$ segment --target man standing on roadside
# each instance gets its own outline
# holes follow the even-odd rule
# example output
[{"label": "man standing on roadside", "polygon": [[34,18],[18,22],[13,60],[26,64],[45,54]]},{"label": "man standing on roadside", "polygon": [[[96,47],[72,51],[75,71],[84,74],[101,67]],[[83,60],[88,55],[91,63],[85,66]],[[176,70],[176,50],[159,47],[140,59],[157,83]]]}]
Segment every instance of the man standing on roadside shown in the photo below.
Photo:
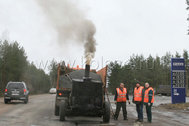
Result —
[{"label": "man standing on roadside", "polygon": [[135,121],[143,122],[143,104],[144,92],[144,88],[142,85],[141,87],[139,83],[137,83],[135,89],[134,87],[133,99],[133,103],[137,104],[136,105],[136,109],[138,117],[139,118]]},{"label": "man standing on roadside", "polygon": [[115,98],[114,99],[116,102],[116,112],[114,116],[114,120],[117,120],[119,115],[120,110],[122,107],[123,113],[124,120],[128,120],[127,117],[126,103],[127,99],[130,105],[129,97],[127,91],[127,89],[125,88],[123,83],[120,83],[120,87],[118,88],[116,88]]},{"label": "man standing on roadside", "polygon": [[145,87],[144,100],[144,105],[146,106],[146,110],[148,121],[150,124],[152,121],[152,117],[151,108],[154,102],[154,91],[152,87],[150,87],[149,83],[145,83]]}]

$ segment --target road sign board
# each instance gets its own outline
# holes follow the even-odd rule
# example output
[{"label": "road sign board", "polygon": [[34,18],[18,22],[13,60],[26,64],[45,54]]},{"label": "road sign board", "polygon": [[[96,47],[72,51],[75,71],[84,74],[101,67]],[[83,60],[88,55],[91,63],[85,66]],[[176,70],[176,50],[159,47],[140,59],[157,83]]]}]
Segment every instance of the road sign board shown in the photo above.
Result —
[{"label": "road sign board", "polygon": [[185,82],[186,82],[185,79],[185,60],[182,58],[172,58],[171,61],[171,86],[172,90],[171,94],[172,98],[172,102],[173,104],[178,103],[185,103],[186,101],[186,92],[185,85],[186,87]]}]

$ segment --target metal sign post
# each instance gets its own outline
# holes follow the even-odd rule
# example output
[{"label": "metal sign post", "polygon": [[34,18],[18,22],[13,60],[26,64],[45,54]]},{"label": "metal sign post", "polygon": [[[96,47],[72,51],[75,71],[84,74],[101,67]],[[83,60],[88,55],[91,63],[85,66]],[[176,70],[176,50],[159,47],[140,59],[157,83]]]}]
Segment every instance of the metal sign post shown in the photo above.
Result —
[{"label": "metal sign post", "polygon": [[171,86],[172,90],[171,92],[172,100],[172,104],[181,103],[185,103],[186,101],[186,86],[185,81],[186,83],[185,79],[186,81],[185,72],[185,62],[183,58],[172,58],[171,61]]}]

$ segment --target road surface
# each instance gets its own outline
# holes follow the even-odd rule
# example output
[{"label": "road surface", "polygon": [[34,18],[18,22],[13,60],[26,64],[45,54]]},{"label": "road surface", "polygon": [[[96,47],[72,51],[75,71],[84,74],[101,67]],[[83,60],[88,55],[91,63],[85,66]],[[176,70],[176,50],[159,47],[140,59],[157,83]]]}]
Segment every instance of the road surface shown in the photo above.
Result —
[{"label": "road surface", "polygon": [[[67,118],[67,122],[61,122],[59,121],[59,117],[55,116],[54,115],[54,111],[55,95],[48,94],[45,94],[41,95],[36,95],[30,96],[28,104],[23,104],[25,103],[15,101],[15,102],[8,104],[5,105],[3,102],[3,98],[0,98],[0,126],[99,126],[103,126],[102,119],[98,118],[94,118],[78,117]],[[153,123],[149,125],[146,121],[146,117],[145,110],[144,108],[144,123],[140,125],[149,126],[182,126],[188,126],[189,124],[189,111],[175,111],[173,110],[169,111],[154,107],[153,110]],[[136,113],[135,106],[136,105],[132,104],[127,106],[128,114],[128,121],[124,121],[121,112],[118,121],[113,121],[115,120],[111,119],[111,123],[108,125],[127,126],[137,126],[138,124],[134,122],[136,118]],[[163,103],[167,103],[170,102],[170,97],[160,97],[158,96],[155,98]],[[113,104],[112,103],[113,109],[115,109],[115,105]],[[156,103],[155,106],[156,106],[160,105]]]}]

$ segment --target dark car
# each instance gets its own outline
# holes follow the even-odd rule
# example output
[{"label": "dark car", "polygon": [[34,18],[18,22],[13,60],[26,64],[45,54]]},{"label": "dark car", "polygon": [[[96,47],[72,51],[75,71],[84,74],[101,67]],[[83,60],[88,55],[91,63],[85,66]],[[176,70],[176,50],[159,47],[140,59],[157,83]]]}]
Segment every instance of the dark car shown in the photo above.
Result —
[{"label": "dark car", "polygon": [[23,103],[28,103],[29,91],[25,83],[23,82],[8,82],[8,83],[5,90],[4,97],[4,103],[7,104],[9,102],[11,102],[11,100],[21,100],[25,102]]}]

